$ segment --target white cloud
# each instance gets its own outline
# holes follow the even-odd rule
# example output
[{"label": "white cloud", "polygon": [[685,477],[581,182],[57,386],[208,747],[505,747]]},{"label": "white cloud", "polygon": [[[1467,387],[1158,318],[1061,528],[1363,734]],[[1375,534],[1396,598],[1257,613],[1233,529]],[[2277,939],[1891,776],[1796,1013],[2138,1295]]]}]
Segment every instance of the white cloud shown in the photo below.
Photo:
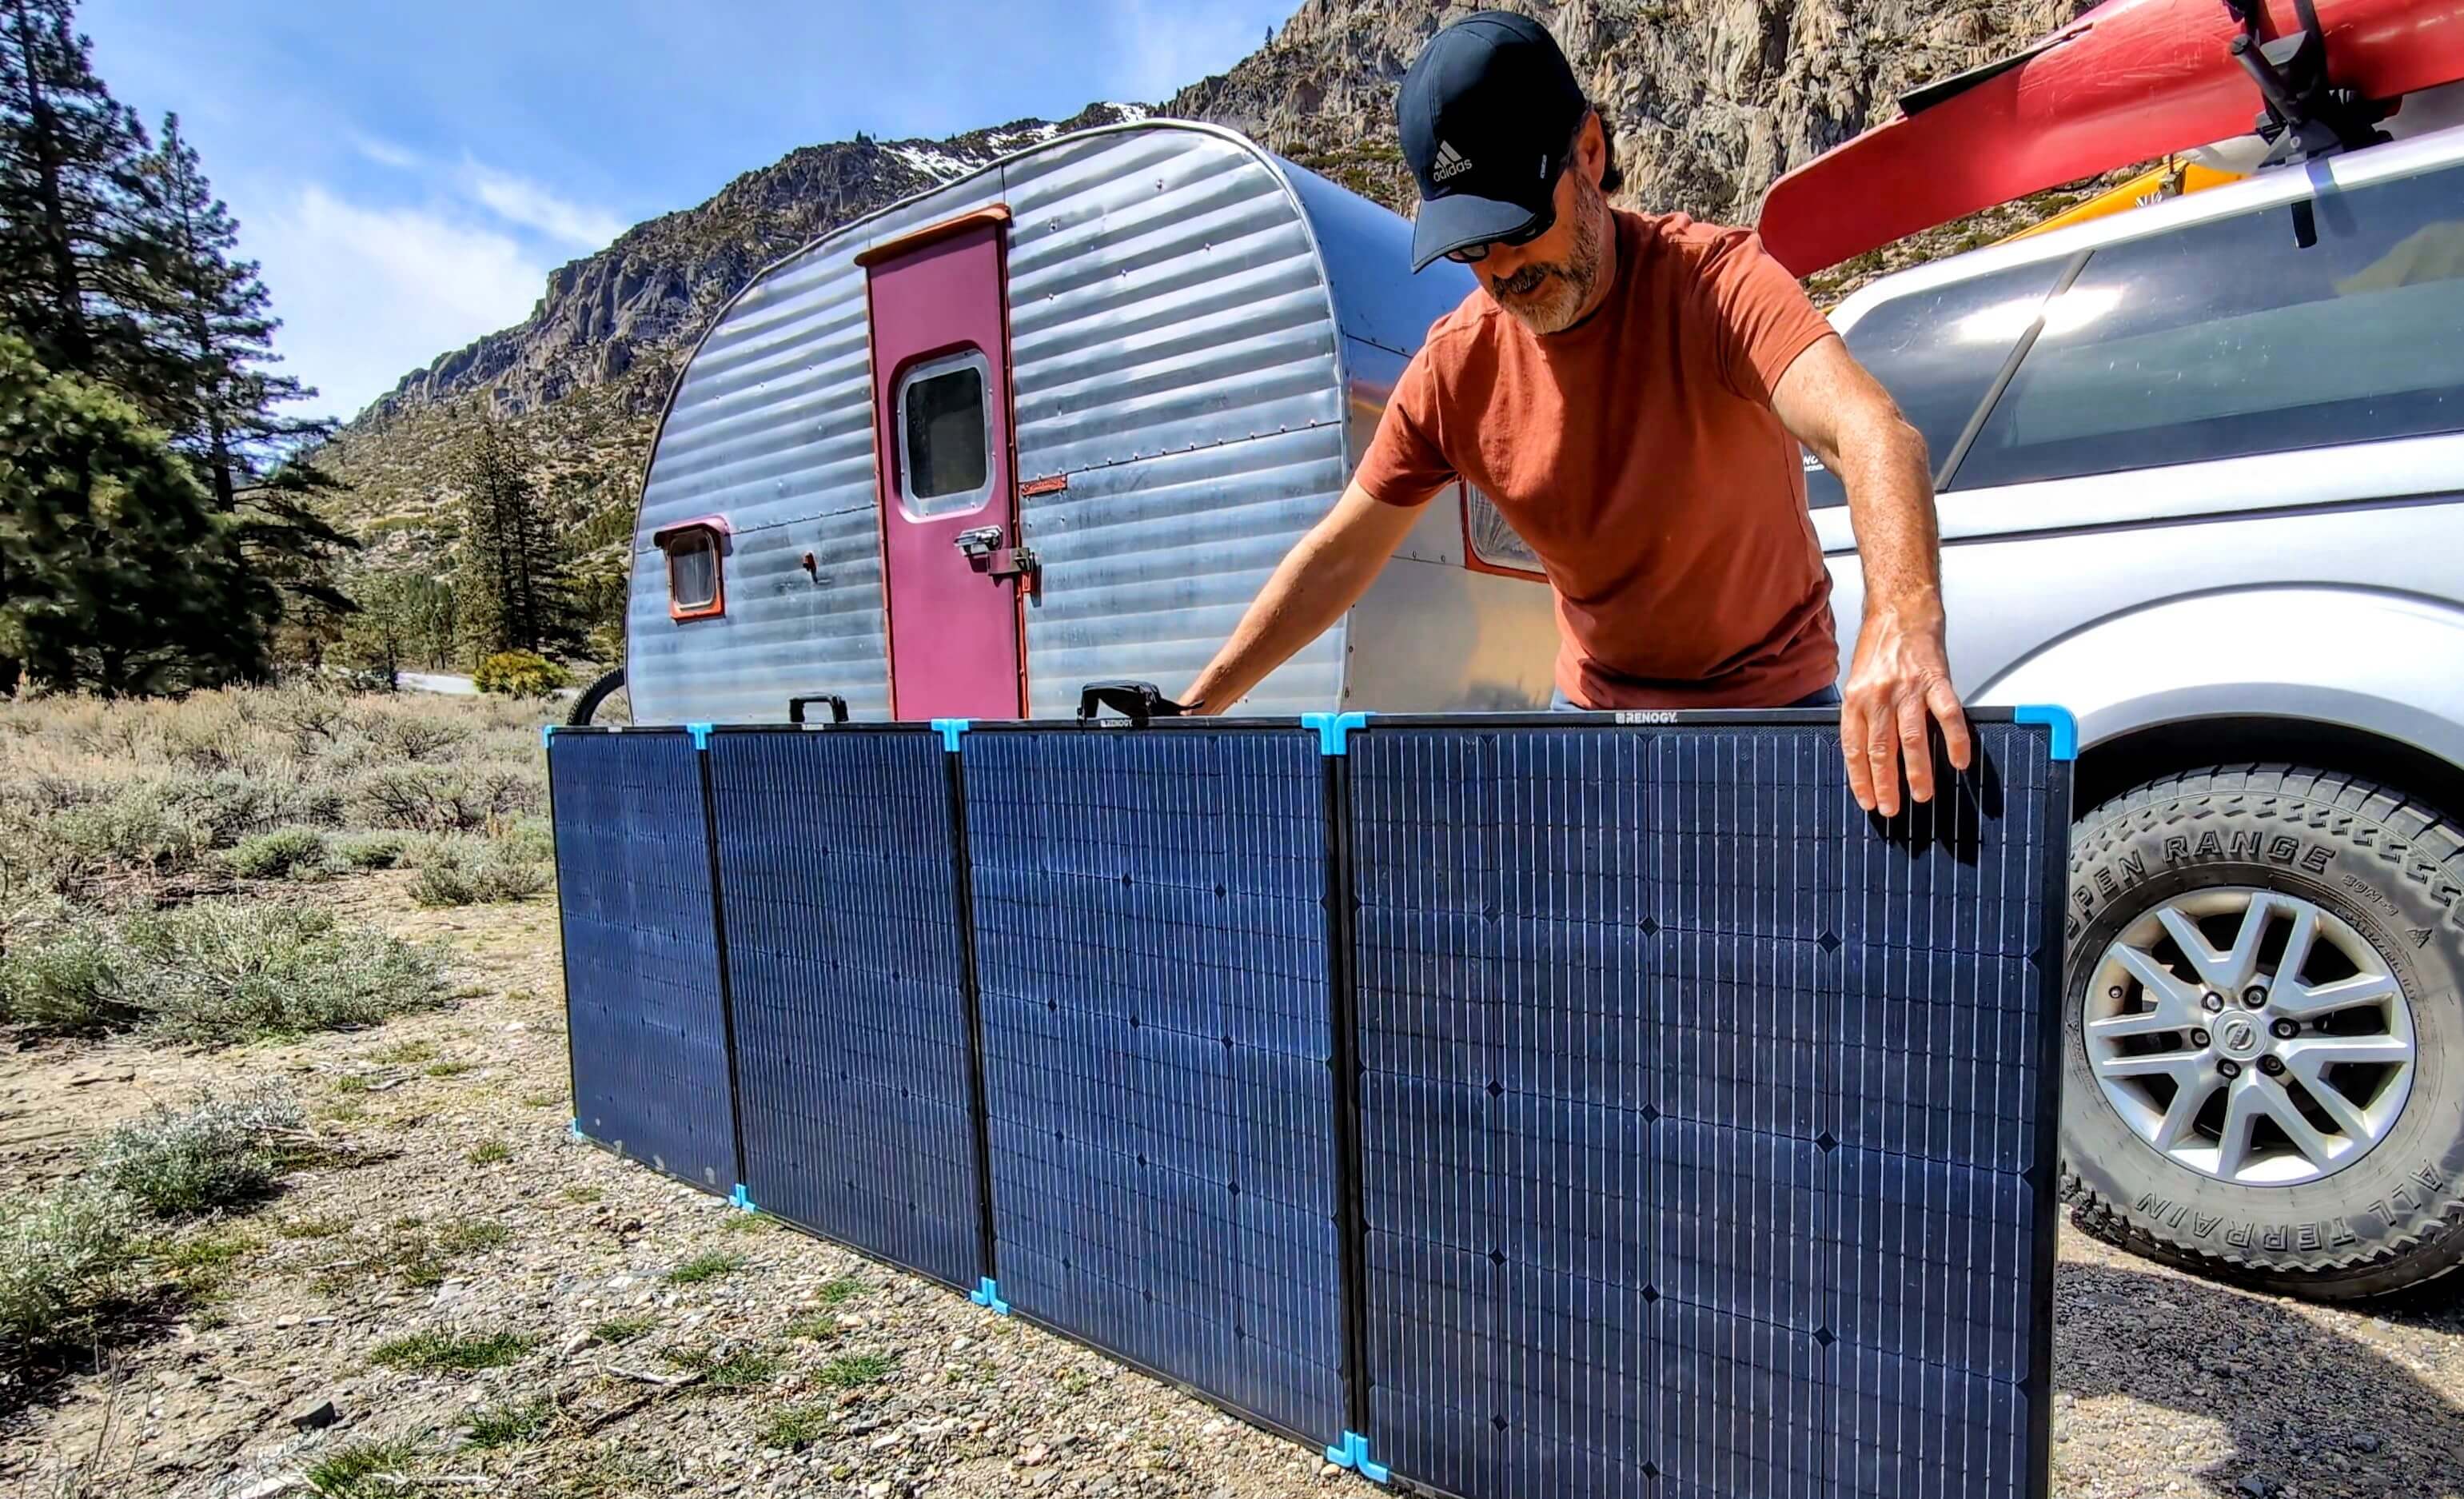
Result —
[{"label": "white cloud", "polygon": [[539,231],[558,241],[584,250],[597,250],[609,244],[629,226],[621,218],[604,209],[575,203],[526,178],[466,162],[465,174],[471,194],[491,210],[511,223]]},{"label": "white cloud", "polygon": [[283,325],[275,338],[287,371],[320,390],[313,408],[347,418],[391,388],[402,376],[488,333],[523,320],[541,294],[549,265],[509,235],[424,209],[365,207],[341,200],[322,186],[310,185],[253,225],[249,237]]},{"label": "white cloud", "polygon": [[378,138],[354,134],[352,145],[362,156],[379,165],[399,170],[411,170],[421,165],[421,157],[407,148]]}]

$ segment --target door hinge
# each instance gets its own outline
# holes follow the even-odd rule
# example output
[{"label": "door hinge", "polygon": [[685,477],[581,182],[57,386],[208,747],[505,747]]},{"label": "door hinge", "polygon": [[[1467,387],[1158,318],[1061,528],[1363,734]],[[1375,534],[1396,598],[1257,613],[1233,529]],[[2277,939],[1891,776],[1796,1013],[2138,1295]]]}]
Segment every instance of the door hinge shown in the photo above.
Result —
[{"label": "door hinge", "polygon": [[1033,549],[1027,545],[1003,546],[1004,530],[998,526],[984,526],[962,532],[956,539],[956,544],[975,570],[996,580],[1018,579],[1029,593],[1037,591],[1040,578],[1040,562]]}]

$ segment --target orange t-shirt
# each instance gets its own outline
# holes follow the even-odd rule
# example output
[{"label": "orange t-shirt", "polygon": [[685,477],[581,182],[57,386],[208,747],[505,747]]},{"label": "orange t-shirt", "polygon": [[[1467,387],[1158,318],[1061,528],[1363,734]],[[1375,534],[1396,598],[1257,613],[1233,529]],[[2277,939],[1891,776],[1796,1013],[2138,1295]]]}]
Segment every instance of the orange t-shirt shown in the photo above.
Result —
[{"label": "orange t-shirt", "polygon": [[1486,495],[1540,558],[1558,599],[1557,685],[1578,703],[1596,708],[1776,707],[1835,683],[1838,669],[1828,574],[1807,508],[1799,447],[1771,410],[1770,391],[1802,351],[1833,330],[1793,279],[1747,231],[1617,210],[1617,277],[1603,303],[1580,323],[1556,335],[1535,336],[1479,289],[1434,325],[1401,378],[1355,478],[1374,499],[1419,505],[1460,475]]}]

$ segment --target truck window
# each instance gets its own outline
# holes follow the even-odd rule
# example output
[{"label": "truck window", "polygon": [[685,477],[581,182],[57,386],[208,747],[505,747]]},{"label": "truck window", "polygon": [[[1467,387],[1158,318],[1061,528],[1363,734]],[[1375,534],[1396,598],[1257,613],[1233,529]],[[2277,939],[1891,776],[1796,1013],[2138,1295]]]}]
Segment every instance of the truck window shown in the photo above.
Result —
[{"label": "truck window", "polygon": [[[1948,454],[2020,337],[2027,331],[2063,266],[2059,257],[1946,285],[1879,303],[1852,324],[1842,338],[1848,349],[1892,394],[1903,413],[1925,439],[1932,461],[1938,466]],[[1813,509],[1843,504],[1846,498],[1838,480],[1808,451],[1804,455],[1809,504]]]},{"label": "truck window", "polygon": [[2294,211],[2281,205],[2095,252],[2077,281],[2046,309],[2045,326],[1959,468],[1957,486],[1966,489],[2464,430],[2464,169],[2454,168],[2323,195],[2315,201],[2315,244],[2299,244]]}]

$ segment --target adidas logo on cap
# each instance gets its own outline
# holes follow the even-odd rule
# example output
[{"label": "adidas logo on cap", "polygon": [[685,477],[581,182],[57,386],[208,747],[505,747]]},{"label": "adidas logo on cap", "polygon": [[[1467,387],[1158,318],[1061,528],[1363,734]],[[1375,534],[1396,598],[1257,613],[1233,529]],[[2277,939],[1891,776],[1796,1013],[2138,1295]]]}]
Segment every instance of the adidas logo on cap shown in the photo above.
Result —
[{"label": "adidas logo on cap", "polygon": [[1434,160],[1431,174],[1434,181],[1444,182],[1472,169],[1473,164],[1448,143],[1441,141]]}]

